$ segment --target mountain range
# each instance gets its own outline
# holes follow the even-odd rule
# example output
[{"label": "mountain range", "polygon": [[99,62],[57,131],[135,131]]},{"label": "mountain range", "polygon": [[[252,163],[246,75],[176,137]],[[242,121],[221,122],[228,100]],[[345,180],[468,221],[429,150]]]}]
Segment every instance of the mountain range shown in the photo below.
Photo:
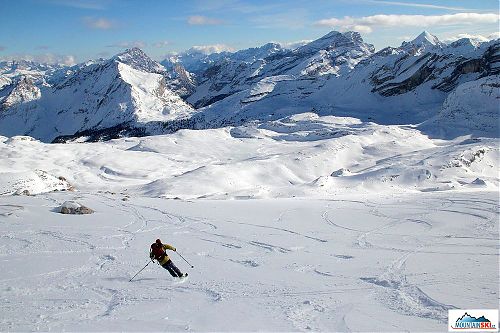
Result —
[{"label": "mountain range", "polygon": [[447,44],[426,31],[397,48],[389,47],[377,51],[356,32],[333,32],[292,50],[274,42],[241,51],[206,54],[194,48],[159,62],[153,60],[138,48],[129,49],[109,59],[102,59],[72,66],[48,65],[25,61],[0,62],[0,136],[28,135],[45,142],[64,142],[69,140],[94,141],[130,135],[139,136],[174,132],[180,129],[200,129],[263,123],[306,112],[313,112],[320,116],[348,116],[381,124],[409,124],[434,137],[453,137],[469,134],[479,136],[499,137],[498,113],[500,60],[500,43],[499,39],[486,42],[466,38]]}]

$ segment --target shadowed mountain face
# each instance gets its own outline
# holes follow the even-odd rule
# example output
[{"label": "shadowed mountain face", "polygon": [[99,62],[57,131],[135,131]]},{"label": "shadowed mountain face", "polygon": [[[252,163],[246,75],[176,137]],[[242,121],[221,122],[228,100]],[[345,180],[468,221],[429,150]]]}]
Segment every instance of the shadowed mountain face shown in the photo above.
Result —
[{"label": "shadowed mountain face", "polygon": [[276,43],[239,51],[207,54],[195,49],[165,59],[161,64],[151,59],[141,49],[133,48],[106,60],[93,61],[71,67],[54,66],[31,63],[0,63],[0,135],[29,135],[44,141],[63,140],[83,136],[96,140],[113,138],[125,135],[144,135],[174,132],[182,128],[201,129],[275,120],[304,112],[313,112],[320,115],[350,116],[383,124],[422,124],[421,129],[432,135],[446,137],[468,134],[498,137],[499,129],[494,106],[499,97],[500,45],[498,40],[487,42],[463,39],[450,44],[443,43],[428,32],[424,32],[412,41],[403,43],[400,48],[387,48],[376,52],[373,46],[364,42],[360,34],[355,32],[340,33],[333,31],[323,37],[294,49],[288,49]]}]

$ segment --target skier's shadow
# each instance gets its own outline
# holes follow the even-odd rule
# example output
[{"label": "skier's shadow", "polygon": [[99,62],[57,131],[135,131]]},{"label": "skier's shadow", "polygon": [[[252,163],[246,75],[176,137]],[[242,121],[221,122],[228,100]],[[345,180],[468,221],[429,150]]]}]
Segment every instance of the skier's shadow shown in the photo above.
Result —
[{"label": "skier's shadow", "polygon": [[[128,282],[130,281],[130,277],[111,277],[107,278],[103,278],[106,280],[111,281],[123,281]],[[142,278],[136,278],[131,281],[131,282],[148,281],[153,280],[157,280],[156,278],[152,278],[144,277]]]},{"label": "skier's shadow", "polygon": [[156,278],[140,278],[132,280],[132,282],[144,281],[157,280]]}]

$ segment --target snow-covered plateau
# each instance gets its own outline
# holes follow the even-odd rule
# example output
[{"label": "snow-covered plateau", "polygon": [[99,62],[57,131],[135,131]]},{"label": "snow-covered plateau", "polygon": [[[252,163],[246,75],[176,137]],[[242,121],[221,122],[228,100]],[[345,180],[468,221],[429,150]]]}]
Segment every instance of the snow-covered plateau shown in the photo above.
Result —
[{"label": "snow-covered plateau", "polygon": [[[447,45],[426,32],[399,47],[376,51],[355,32],[334,32],[290,50],[274,43],[251,49],[206,55],[193,49],[158,63],[138,49],[71,67],[42,65],[29,62],[5,62],[0,64],[0,331],[447,331],[449,309],[496,309],[499,303],[499,158],[500,42],[463,39]],[[168,255],[188,277],[183,279],[172,278],[166,270],[149,261],[149,246],[158,238],[178,249]]]}]

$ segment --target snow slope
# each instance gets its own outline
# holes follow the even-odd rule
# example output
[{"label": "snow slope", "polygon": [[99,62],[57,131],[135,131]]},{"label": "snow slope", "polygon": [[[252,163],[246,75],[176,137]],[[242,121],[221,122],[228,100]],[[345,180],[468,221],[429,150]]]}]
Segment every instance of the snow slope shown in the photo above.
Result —
[{"label": "snow slope", "polygon": [[[498,305],[499,255],[499,215],[498,138],[463,136],[453,140],[431,139],[413,126],[381,125],[347,117],[321,116],[311,112],[237,126],[202,130],[182,130],[172,134],[89,143],[48,144],[26,137],[0,137],[0,234],[0,314],[0,331],[143,331],[407,331],[446,331],[448,309],[494,308]],[[148,262],[148,247],[157,237],[175,246],[194,268],[174,253],[170,254],[176,265],[190,276],[184,281],[173,280],[164,269],[151,263],[132,283],[128,280]],[[61,204],[70,200],[94,210],[92,215],[72,216],[58,214]]]},{"label": "snow slope", "polygon": [[425,130],[433,131],[438,135],[446,137],[453,137],[458,135],[471,134],[495,137],[500,137],[499,109],[500,105],[500,87],[498,84],[500,81],[500,75],[486,77],[478,80],[461,84],[448,96],[444,103],[442,108],[436,117],[423,124],[421,128]]},{"label": "snow slope", "polygon": [[[105,60],[72,67],[46,85],[13,77],[0,92],[1,101],[10,101],[0,116],[0,138],[0,314],[0,331],[184,331],[446,331],[448,309],[497,308],[499,296],[499,209],[498,64],[500,60],[498,41],[474,45],[463,41],[446,47],[425,33],[412,44],[419,52],[389,48],[368,57],[356,35],[333,33],[283,55],[275,46],[238,54],[251,62],[246,69],[254,79],[228,90],[229,94],[196,112],[168,88],[168,74],[137,50]],[[150,264],[132,283],[128,280],[148,262],[148,246],[158,237],[174,246],[194,265],[193,269],[173,252],[172,259],[190,278],[174,281],[163,268]],[[94,132],[133,129],[161,135],[123,138],[103,142],[83,143]],[[95,211],[92,215],[70,216],[57,213],[64,202],[77,202]],[[17,133],[27,133],[47,141],[77,132],[75,142],[51,145]],[[274,60],[253,59],[260,52],[273,52]],[[275,66],[279,63],[291,66],[288,73]],[[233,58],[225,69],[239,67]],[[192,83],[189,73],[184,73],[187,86]],[[339,49],[350,55],[340,60]],[[233,82],[245,82],[243,75]]]},{"label": "snow slope", "polygon": [[[498,303],[498,192],[455,193],[340,195],[324,200],[304,199],[217,201],[181,201],[131,197],[125,202],[120,194],[62,193],[30,197],[20,196],[3,198],[0,206],[0,258],[2,265],[0,276],[0,330],[5,331],[185,331],[446,331],[448,309],[495,308]],[[181,270],[190,274],[184,282],[173,280],[164,269],[151,263],[132,283],[128,280],[147,263],[149,245],[158,237],[174,246],[193,266],[192,270],[175,252],[170,255]],[[96,210],[93,215],[73,216],[57,214],[54,209],[69,198]]]},{"label": "snow slope", "polygon": [[209,105],[241,91],[249,89],[260,81],[271,77],[287,75],[296,79],[304,77],[314,78],[326,75],[342,75],[353,69],[357,63],[371,55],[374,51],[374,47],[370,44],[364,43],[359,33],[353,32],[341,33],[334,31],[325,36],[293,50],[284,49],[278,44],[270,43],[258,48],[243,50],[217,60],[200,75],[198,75],[198,85],[192,95],[187,98],[188,102],[198,108]]},{"label": "snow slope", "polygon": [[[484,183],[484,188],[492,190],[498,188],[498,167],[499,151],[497,138],[471,139],[465,136],[454,140],[432,140],[414,128],[406,126],[385,126],[350,118],[326,116],[322,118],[312,112],[284,118],[280,120],[207,130],[182,130],[170,135],[120,139],[104,143],[86,144],[75,143],[54,145],[14,138],[0,143],[0,155],[9,157],[0,161],[0,175],[41,170],[56,177],[63,177],[78,190],[94,191],[105,190],[157,197],[192,199],[197,198],[235,198],[322,197],[344,192],[376,192],[381,190],[395,192],[442,190],[468,190],[481,187],[472,183],[479,177]],[[342,169],[349,170],[349,173],[337,173]]]}]

